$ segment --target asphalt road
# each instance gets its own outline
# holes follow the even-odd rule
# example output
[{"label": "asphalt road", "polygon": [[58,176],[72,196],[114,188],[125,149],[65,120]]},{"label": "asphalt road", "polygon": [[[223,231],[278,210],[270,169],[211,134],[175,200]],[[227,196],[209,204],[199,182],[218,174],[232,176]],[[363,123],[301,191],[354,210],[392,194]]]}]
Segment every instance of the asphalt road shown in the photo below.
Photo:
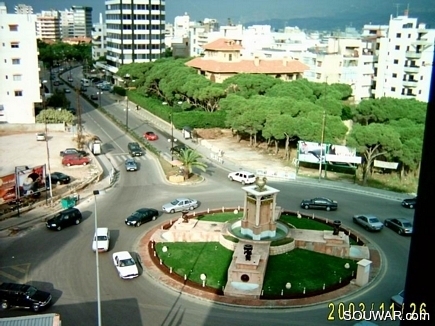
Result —
[{"label": "asphalt road", "polygon": [[[325,303],[317,306],[275,310],[271,309],[251,309],[240,307],[228,307],[179,294],[155,282],[144,272],[139,278],[128,281],[119,280],[110,256],[116,251],[129,250],[134,254],[135,246],[144,233],[155,225],[179,215],[162,214],[159,219],[136,228],[127,227],[123,220],[137,208],[152,207],[159,209],[161,205],[179,196],[193,197],[201,202],[200,208],[243,205],[243,195],[240,184],[228,182],[226,172],[212,167],[206,174],[206,182],[188,187],[167,184],[161,176],[156,160],[148,153],[140,163],[140,171],[128,173],[121,168],[121,177],[116,187],[97,196],[97,206],[99,226],[110,227],[112,239],[109,253],[100,254],[100,273],[103,325],[316,325],[335,324],[350,325],[355,322],[338,322],[338,313]],[[96,325],[96,292],[95,255],[90,248],[94,229],[94,211],[95,205],[92,201],[81,207],[85,220],[79,225],[65,229],[60,232],[49,231],[41,224],[21,238],[0,239],[0,265],[3,266],[0,280],[32,282],[36,285],[51,292],[56,302],[47,311],[61,313],[63,325]],[[359,232],[369,241],[368,245],[380,248],[385,269],[380,277],[358,294],[333,303],[336,309],[339,301],[377,307],[384,303],[389,305],[390,296],[400,291],[404,285],[410,238],[399,236],[387,228],[378,233],[369,233],[351,222],[352,215],[359,213],[373,213],[382,219],[390,217],[406,217],[412,220],[413,211],[402,208],[398,202],[340,191],[280,182],[269,182],[270,185],[279,189],[278,204],[288,210],[300,210],[299,205],[301,199],[324,195],[339,201],[339,209],[335,212],[308,211],[328,218],[341,220],[343,224]],[[106,153],[121,166],[127,151],[127,144],[131,139],[105,119],[100,112],[82,100],[83,118],[85,129],[98,135],[103,139]],[[148,131],[150,127],[131,114],[128,121],[139,132]],[[10,310],[0,312],[1,316],[14,316],[32,313]],[[398,322],[375,322],[381,325],[398,325]],[[154,130],[164,141],[167,134]],[[103,96],[102,103],[110,103],[111,99]],[[328,321],[328,316],[335,317],[335,321]],[[165,142],[159,146],[168,146]]]}]

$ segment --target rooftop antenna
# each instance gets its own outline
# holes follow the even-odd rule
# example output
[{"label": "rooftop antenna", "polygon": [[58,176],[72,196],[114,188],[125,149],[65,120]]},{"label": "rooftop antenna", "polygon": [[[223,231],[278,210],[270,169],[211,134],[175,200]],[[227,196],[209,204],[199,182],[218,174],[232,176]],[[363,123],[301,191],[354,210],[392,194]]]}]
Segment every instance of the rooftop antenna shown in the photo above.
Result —
[{"label": "rooftop antenna", "polygon": [[399,8],[401,4],[400,3],[396,3],[394,4],[396,7],[396,17],[398,17],[399,13]]}]

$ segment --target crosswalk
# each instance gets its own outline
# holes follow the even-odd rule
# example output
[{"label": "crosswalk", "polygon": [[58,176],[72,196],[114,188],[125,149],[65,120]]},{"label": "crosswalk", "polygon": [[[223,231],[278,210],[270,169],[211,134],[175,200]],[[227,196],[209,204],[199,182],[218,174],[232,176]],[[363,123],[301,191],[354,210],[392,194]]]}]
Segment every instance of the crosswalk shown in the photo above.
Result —
[{"label": "crosswalk", "polygon": [[122,163],[126,161],[127,159],[132,158],[136,161],[140,161],[145,162],[143,161],[147,161],[150,159],[145,155],[141,156],[137,156],[133,157],[131,155],[127,154],[108,154],[109,159],[114,161],[115,162]]}]

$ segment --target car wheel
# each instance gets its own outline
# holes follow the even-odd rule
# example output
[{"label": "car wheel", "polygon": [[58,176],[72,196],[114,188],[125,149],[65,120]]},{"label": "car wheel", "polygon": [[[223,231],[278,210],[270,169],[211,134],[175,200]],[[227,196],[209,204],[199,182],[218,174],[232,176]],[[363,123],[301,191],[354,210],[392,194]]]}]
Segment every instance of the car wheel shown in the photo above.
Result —
[{"label": "car wheel", "polygon": [[61,181],[57,181],[56,184],[59,185],[61,184]]},{"label": "car wheel", "polygon": [[389,223],[388,222],[384,222],[385,227],[389,227]]},{"label": "car wheel", "polygon": [[412,205],[409,205],[409,208],[412,209],[414,208],[414,205],[410,204]]},{"label": "car wheel", "polygon": [[80,219],[77,219],[75,222],[76,225],[80,224]]},{"label": "car wheel", "polygon": [[155,215],[154,217],[153,215],[152,220],[155,221],[157,217]]},{"label": "car wheel", "polygon": [[399,229],[398,232],[399,235],[403,235],[403,230],[401,229]]},{"label": "car wheel", "polygon": [[32,309],[34,312],[38,312],[40,308],[39,305],[35,304],[36,305],[33,305]]},{"label": "car wheel", "polygon": [[331,209],[328,205],[326,208],[326,211],[330,211]]},{"label": "car wheel", "polygon": [[141,222],[139,220],[136,225],[136,227],[140,227],[141,226]]},{"label": "car wheel", "polygon": [[228,180],[233,181],[233,178],[231,177],[228,178],[230,179]]},{"label": "car wheel", "polygon": [[309,209],[309,205],[305,205],[304,207],[305,209]]},{"label": "car wheel", "polygon": [[6,301],[2,302],[1,305],[2,309],[6,310],[7,309],[9,308],[9,303]]},{"label": "car wheel", "polygon": [[245,181],[243,179],[241,182],[242,185],[245,185]]},{"label": "car wheel", "polygon": [[367,225],[365,226],[364,227],[368,232],[369,228]]},{"label": "car wheel", "polygon": [[190,210],[194,210],[194,206],[190,206],[189,209]]},{"label": "car wheel", "polygon": [[65,164],[69,167],[72,165],[69,163]]},{"label": "car wheel", "polygon": [[56,230],[59,231],[63,230],[62,229],[62,227],[61,226],[57,226]]},{"label": "car wheel", "polygon": [[83,164],[84,166],[87,165],[87,162],[84,162]]},{"label": "car wheel", "polygon": [[171,214],[175,213],[175,211],[176,210],[172,209],[170,211]]}]

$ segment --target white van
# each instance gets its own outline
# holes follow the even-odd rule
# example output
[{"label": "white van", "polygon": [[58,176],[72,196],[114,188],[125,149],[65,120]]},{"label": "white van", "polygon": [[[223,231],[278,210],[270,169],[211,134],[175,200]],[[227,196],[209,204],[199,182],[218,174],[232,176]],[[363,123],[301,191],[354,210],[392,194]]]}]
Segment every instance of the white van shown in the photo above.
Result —
[{"label": "white van", "polygon": [[91,81],[89,79],[83,78],[81,80],[81,85],[86,87],[91,86]]},{"label": "white van", "polygon": [[96,252],[97,245],[97,241],[98,243],[98,252],[104,252],[109,250],[110,237],[110,233],[108,228],[102,227],[104,228],[97,228],[97,232],[94,235],[92,246],[92,250]]}]

